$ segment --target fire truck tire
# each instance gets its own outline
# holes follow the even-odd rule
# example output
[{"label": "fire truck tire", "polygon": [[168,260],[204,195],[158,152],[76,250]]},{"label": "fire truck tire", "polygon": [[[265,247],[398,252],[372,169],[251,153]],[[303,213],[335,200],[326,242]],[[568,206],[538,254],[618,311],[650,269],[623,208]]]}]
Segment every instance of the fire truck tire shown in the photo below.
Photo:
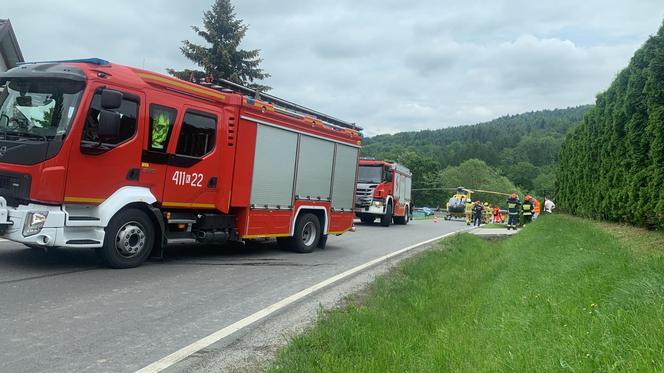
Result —
[{"label": "fire truck tire", "polygon": [[318,244],[322,234],[320,223],[317,216],[313,214],[307,213],[300,216],[297,221],[294,232],[294,236],[290,238],[290,249],[298,253],[310,253],[314,251]]},{"label": "fire truck tire", "polygon": [[397,216],[393,218],[395,224],[404,225],[408,224],[409,219],[410,220],[408,208],[406,208],[405,215],[403,216]]},{"label": "fire truck tire", "polygon": [[326,248],[327,238],[328,240],[328,235],[322,235],[319,240],[317,246],[317,248],[321,249],[325,249]]},{"label": "fire truck tire", "polygon": [[393,218],[393,208],[391,204],[388,204],[386,212],[381,218],[381,225],[385,227],[389,227],[391,225]]},{"label": "fire truck tire", "polygon": [[139,209],[130,208],[118,212],[110,221],[108,225],[105,229],[105,237],[103,247],[97,250],[98,254],[105,264],[110,267],[119,269],[136,267],[142,264],[148,257],[153,246],[155,234],[152,222],[147,214]]}]

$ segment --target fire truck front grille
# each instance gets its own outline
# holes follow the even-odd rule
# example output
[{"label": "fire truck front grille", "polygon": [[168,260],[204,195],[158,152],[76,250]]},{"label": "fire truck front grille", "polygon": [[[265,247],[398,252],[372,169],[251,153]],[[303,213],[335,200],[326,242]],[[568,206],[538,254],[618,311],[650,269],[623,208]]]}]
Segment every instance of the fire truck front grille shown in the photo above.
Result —
[{"label": "fire truck front grille", "polygon": [[4,171],[0,171],[0,196],[5,198],[10,206],[18,206],[19,202],[29,200],[29,196],[31,180],[30,175],[16,173]]},{"label": "fire truck front grille", "polygon": [[373,194],[378,184],[372,184],[370,185],[358,185],[356,192],[356,206],[361,207],[369,206],[373,199]]}]

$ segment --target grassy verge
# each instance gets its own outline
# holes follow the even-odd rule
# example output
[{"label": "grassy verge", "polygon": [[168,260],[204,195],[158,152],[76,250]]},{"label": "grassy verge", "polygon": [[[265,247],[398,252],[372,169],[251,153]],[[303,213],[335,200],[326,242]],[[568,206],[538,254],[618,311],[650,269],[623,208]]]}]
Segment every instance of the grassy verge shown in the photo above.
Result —
[{"label": "grassy verge", "polygon": [[389,275],[378,279],[365,297],[341,309],[323,314],[319,323],[307,333],[294,339],[278,356],[270,370],[276,372],[311,371],[411,372],[454,371],[664,371],[664,259],[661,233],[648,233],[650,239],[643,239],[643,231],[600,224],[563,216],[547,216],[539,219],[508,240],[488,241],[466,234],[444,241],[438,249],[405,263]]}]

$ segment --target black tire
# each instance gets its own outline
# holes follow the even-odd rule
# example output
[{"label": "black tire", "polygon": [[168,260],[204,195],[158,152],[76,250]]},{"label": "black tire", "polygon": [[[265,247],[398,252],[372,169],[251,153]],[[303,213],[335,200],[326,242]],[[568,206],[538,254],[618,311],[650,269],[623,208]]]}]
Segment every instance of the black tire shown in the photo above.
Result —
[{"label": "black tire", "polygon": [[360,217],[360,219],[363,224],[371,224],[375,221],[375,217],[371,216],[364,216]]},{"label": "black tire", "polygon": [[393,218],[395,224],[401,225],[405,225],[408,224],[409,218],[408,214],[408,210],[406,209],[405,215],[400,217],[398,216]]},{"label": "black tire", "polygon": [[154,245],[155,230],[152,222],[147,214],[139,209],[130,208],[119,212],[110,220],[108,225],[105,229],[105,236],[103,247],[97,250],[98,254],[104,263],[109,267],[119,269],[136,267],[141,265],[148,257]]},{"label": "black tire", "polygon": [[322,235],[319,240],[317,246],[317,248],[321,249],[325,249],[326,248],[327,238],[328,240],[328,235]]},{"label": "black tire", "polygon": [[319,221],[317,216],[313,214],[308,213],[300,216],[297,220],[294,232],[294,236],[289,238],[289,248],[293,251],[299,253],[312,253],[318,245],[322,235],[322,232]]},{"label": "black tire", "polygon": [[384,227],[388,227],[391,225],[393,218],[393,212],[392,205],[388,204],[386,212],[381,218],[380,224]]}]

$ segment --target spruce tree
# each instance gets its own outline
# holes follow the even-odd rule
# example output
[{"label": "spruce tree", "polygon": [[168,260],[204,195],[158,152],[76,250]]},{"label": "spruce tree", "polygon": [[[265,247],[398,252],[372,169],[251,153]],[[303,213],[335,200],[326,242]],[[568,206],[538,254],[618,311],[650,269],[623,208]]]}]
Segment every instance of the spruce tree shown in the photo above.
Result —
[{"label": "spruce tree", "polygon": [[211,9],[203,13],[203,27],[191,26],[198,36],[204,39],[207,45],[198,45],[186,39],[180,49],[183,54],[201,68],[194,70],[187,69],[179,71],[168,69],[169,74],[184,80],[199,79],[210,77],[214,79],[224,79],[262,91],[268,91],[270,87],[256,83],[270,76],[259,66],[263,59],[259,57],[260,49],[248,50],[240,49],[239,46],[246,33],[248,26],[244,24],[242,20],[237,18],[234,7],[229,0],[216,0]]}]

